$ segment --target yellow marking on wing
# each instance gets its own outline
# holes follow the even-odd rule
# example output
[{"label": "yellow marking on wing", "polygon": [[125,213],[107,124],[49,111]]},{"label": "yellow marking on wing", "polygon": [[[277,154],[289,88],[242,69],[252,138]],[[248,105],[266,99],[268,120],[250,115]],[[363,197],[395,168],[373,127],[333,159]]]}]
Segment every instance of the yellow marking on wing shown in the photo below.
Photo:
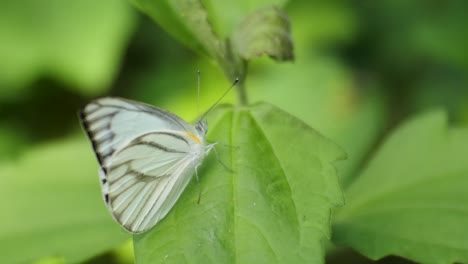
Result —
[{"label": "yellow marking on wing", "polygon": [[201,144],[201,140],[195,135],[191,133],[187,132],[184,132],[185,134],[194,140],[197,144]]}]

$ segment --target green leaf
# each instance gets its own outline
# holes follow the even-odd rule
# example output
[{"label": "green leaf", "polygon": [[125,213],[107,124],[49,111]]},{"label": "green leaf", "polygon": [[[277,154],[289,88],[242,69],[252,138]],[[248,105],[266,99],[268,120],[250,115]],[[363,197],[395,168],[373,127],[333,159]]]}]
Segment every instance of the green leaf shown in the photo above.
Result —
[{"label": "green leaf", "polygon": [[134,4],[151,17],[168,32],[184,44],[193,49],[215,58],[217,53],[223,54],[223,46],[222,42],[228,38],[232,33],[234,29],[244,18],[248,14],[255,10],[266,6],[275,5],[280,6],[284,4],[287,0],[254,0],[256,1],[242,0],[233,2],[229,1],[189,0],[178,0],[174,1],[164,0],[133,0]]},{"label": "green leaf", "polygon": [[109,0],[99,1],[85,0],[72,2],[57,0],[53,0],[45,2],[32,0],[22,1],[0,1],[0,8],[0,84],[0,98],[18,96],[19,92],[41,77],[53,78],[66,83],[70,88],[87,95],[96,95],[108,88],[118,70],[120,58],[127,42],[134,24],[134,16],[129,4],[122,0]]},{"label": "green leaf", "polygon": [[[375,144],[387,121],[385,97],[375,91],[375,84],[364,82],[357,83],[350,70],[339,61],[335,59],[316,57],[310,60],[299,57],[294,63],[278,64],[264,63],[260,65],[252,64],[252,72],[257,73],[249,78],[248,82],[251,88],[249,92],[250,98],[254,101],[263,99],[275,104],[296,116],[343,147],[348,155],[348,159],[336,164],[341,181],[344,187],[354,178],[363,161]],[[262,62],[261,58],[255,62]]]},{"label": "green leaf", "polygon": [[101,197],[96,162],[91,149],[83,134],[80,140],[73,139],[64,141],[60,141],[37,147],[27,152],[18,162],[4,163],[0,166],[0,207],[4,212],[0,220],[0,263],[24,263],[50,256],[59,257],[64,257],[70,262],[80,262],[122,244],[129,237],[112,219]]},{"label": "green leaf", "polygon": [[224,56],[224,45],[216,35],[213,30],[208,18],[208,14],[200,0],[177,0],[173,1],[163,0],[132,0],[141,10],[149,15],[166,30],[186,45],[194,49],[204,53],[215,59],[220,58]]},{"label": "green leaf", "polygon": [[[214,59],[219,65],[227,77],[233,82],[238,76],[240,80],[238,87],[242,87],[246,70],[246,66],[243,60],[239,57],[239,53],[247,58],[264,54],[283,60],[292,58],[292,45],[289,35],[289,26],[284,14],[279,15],[274,12],[261,11],[252,15],[248,22],[254,21],[255,31],[245,30],[245,22],[238,31],[235,44],[237,50],[233,50],[228,40],[233,32],[227,35],[215,31],[216,25],[212,25],[211,16],[216,16],[215,12],[221,12],[221,16],[235,11],[230,9],[221,11],[218,4],[208,3],[208,9],[202,0],[177,0],[173,1],[163,0],[132,0],[141,10],[149,15],[167,31],[186,45]],[[251,19],[261,13],[261,19],[267,19],[265,23]],[[236,19],[240,22],[246,13],[236,13]],[[249,42],[245,45],[241,44],[242,37],[250,37]],[[250,4],[248,9],[255,7],[264,1],[260,1]],[[278,10],[268,8],[264,10]],[[238,4],[246,4],[242,2]]]},{"label": "green leaf", "polygon": [[[221,108],[211,114],[209,139],[220,143],[217,147],[220,159],[234,171],[228,171],[218,163],[213,154],[206,158],[205,164],[199,172],[200,178],[200,187],[194,181],[189,185],[169,215],[148,233],[134,236],[135,255],[138,263],[189,263],[324,263],[323,239],[330,237],[330,213],[332,208],[343,203],[342,196],[332,162],[345,157],[344,152],[333,143],[296,118],[266,103],[262,103],[251,107],[238,109],[230,107]],[[199,187],[202,191],[200,204],[197,203]]]},{"label": "green leaf", "polygon": [[233,50],[242,58],[246,60],[265,55],[267,55],[279,61],[293,60],[293,43],[290,34],[290,25],[288,17],[283,11],[276,7],[268,7],[257,10],[245,17],[241,24],[237,26],[231,38]]},{"label": "green leaf", "polygon": [[347,190],[347,205],[338,212],[334,219],[334,241],[341,245],[351,246],[363,254],[373,259],[377,259],[388,255],[397,255],[423,263],[441,263],[468,262],[468,193],[465,188],[468,184],[468,164],[465,159],[468,155],[468,129],[447,128],[446,115],[439,111],[420,116],[400,127],[383,145],[360,176]]}]

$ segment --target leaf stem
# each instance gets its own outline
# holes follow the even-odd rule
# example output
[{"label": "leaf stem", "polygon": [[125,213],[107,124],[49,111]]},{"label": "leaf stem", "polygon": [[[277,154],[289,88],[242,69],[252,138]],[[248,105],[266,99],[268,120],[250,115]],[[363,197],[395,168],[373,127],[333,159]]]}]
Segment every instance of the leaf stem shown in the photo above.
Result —
[{"label": "leaf stem", "polygon": [[244,79],[240,79],[238,84],[237,85],[237,91],[238,105],[241,106],[246,106],[248,103],[246,92],[245,90]]},{"label": "leaf stem", "polygon": [[247,61],[243,60],[242,67],[241,66],[242,71],[240,75],[241,76],[238,76],[239,80],[239,84],[238,82],[236,89],[237,91],[238,105],[243,106],[244,106],[248,105],[248,101],[247,96],[245,84],[247,73]]}]

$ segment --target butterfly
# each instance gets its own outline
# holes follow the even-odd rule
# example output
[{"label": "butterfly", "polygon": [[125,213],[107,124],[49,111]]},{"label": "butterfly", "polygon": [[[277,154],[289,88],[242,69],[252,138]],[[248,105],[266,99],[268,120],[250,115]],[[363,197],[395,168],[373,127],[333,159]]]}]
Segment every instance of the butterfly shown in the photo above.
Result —
[{"label": "butterfly", "polygon": [[152,228],[166,216],[174,205],[188,184],[193,174],[201,164],[204,158],[217,143],[206,145],[207,122],[202,119],[194,125],[189,124],[176,115],[168,111],[138,102],[120,98],[105,97],[93,101],[86,105],[80,112],[80,118],[82,125],[90,140],[100,166],[99,172],[102,192],[105,203],[114,219],[126,230],[131,233],[142,233]]}]

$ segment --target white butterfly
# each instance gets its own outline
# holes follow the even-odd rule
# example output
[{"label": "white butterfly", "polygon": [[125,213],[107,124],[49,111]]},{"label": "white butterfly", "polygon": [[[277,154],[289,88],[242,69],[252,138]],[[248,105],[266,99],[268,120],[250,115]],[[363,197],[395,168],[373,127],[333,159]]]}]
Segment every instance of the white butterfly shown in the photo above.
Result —
[{"label": "white butterfly", "polygon": [[102,193],[106,204],[114,219],[130,233],[142,233],[152,228],[167,215],[186,187],[190,180],[192,175],[215,144],[206,145],[205,136],[207,129],[207,124],[203,119],[194,126],[189,124],[174,114],[162,109],[137,102],[124,99],[105,97],[94,101],[85,106],[80,113],[81,121],[91,142],[101,167],[100,174]]}]

